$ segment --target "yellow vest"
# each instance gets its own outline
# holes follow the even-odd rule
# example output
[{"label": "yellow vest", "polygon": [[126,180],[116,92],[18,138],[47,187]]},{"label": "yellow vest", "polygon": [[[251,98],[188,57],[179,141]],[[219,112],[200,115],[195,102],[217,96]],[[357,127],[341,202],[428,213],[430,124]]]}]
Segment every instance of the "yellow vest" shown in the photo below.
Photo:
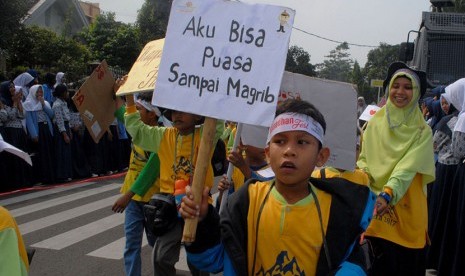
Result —
[{"label": "yellow vest", "polygon": [[[121,194],[125,194],[131,187],[141,172],[148,160],[150,153],[143,150],[139,147],[133,144],[132,145],[132,151],[131,151],[129,167],[124,181],[123,185],[120,190]],[[144,202],[148,202],[152,196],[154,194],[159,191],[159,177],[157,179],[142,198],[140,195],[134,195],[132,199],[137,201]]]},{"label": "yellow vest", "polygon": [[371,236],[381,238],[395,243],[405,247],[420,249],[425,247],[427,239],[427,206],[426,195],[423,189],[422,178],[422,174],[416,174],[406,193],[400,201],[394,206],[389,205],[389,211],[381,217],[379,216],[374,216],[366,232],[366,236]]},{"label": "yellow vest", "polygon": [[[316,206],[312,194],[294,204],[288,204],[274,187],[269,197],[263,208],[259,223],[258,235],[256,234],[258,214],[261,205],[270,187],[270,182],[260,182],[249,186],[249,197],[250,197],[248,214],[247,241],[248,270],[250,275],[272,275],[273,268],[283,264],[293,263],[289,275],[314,275],[323,243],[320,224]],[[318,198],[321,209],[323,225],[325,230],[329,220],[331,201],[331,195],[312,187]],[[252,270],[255,242],[258,236],[256,265],[252,274]]]}]

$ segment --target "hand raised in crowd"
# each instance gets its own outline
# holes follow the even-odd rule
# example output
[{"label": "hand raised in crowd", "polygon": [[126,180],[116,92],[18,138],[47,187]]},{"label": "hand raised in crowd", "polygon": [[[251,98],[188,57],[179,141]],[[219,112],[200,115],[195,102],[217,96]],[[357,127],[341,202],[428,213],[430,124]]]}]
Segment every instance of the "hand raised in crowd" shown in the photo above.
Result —
[{"label": "hand raised in crowd", "polygon": [[247,147],[245,146],[239,146],[236,151],[231,151],[227,157],[227,160],[240,170],[246,178],[246,179],[250,178],[252,172],[250,168],[246,162],[244,158],[243,151],[245,151]]},{"label": "hand raised in crowd", "polygon": [[181,208],[180,206],[179,212],[184,219],[189,218],[193,218],[198,217],[201,222],[206,216],[208,212],[208,207],[209,193],[210,189],[207,187],[205,187],[202,193],[202,197],[200,205],[196,203],[190,186],[186,186],[186,195],[182,199]]},{"label": "hand raised in crowd", "polygon": [[43,107],[45,105],[45,101],[43,95],[41,96],[37,96],[37,99],[41,104]]},{"label": "hand raised in crowd", "polygon": [[236,167],[240,169],[241,169],[244,167],[248,167],[244,159],[242,152],[242,148],[238,147],[236,151],[231,151],[227,157],[227,160],[230,162]]},{"label": "hand raised in crowd", "polygon": [[116,93],[119,89],[126,81],[128,76],[126,75],[122,77],[117,79],[115,82],[113,89],[115,102],[116,106],[116,109],[119,109],[124,103],[123,99],[121,97],[117,97],[116,94]]},{"label": "hand raised in crowd", "polygon": [[427,106],[426,107],[426,103],[423,102],[421,105],[421,107],[422,113],[424,117],[428,115],[429,112]]},{"label": "hand raised in crowd", "polygon": [[220,194],[224,192],[225,191],[229,190],[230,187],[232,183],[232,180],[231,183],[229,182],[226,175],[223,175],[218,184],[218,190],[220,193]]},{"label": "hand raised in crowd", "polygon": [[16,94],[12,96],[13,103],[15,107],[18,107],[18,104],[20,104],[22,99],[22,93],[20,92],[21,93],[16,93]]},{"label": "hand raised in crowd", "polygon": [[126,106],[133,106],[135,105],[134,96],[132,93],[131,95],[127,95],[126,98]]},{"label": "hand raised in crowd", "polygon": [[128,77],[128,75],[126,75],[122,77],[117,79],[114,84],[113,91],[115,94],[119,89],[126,81]]}]

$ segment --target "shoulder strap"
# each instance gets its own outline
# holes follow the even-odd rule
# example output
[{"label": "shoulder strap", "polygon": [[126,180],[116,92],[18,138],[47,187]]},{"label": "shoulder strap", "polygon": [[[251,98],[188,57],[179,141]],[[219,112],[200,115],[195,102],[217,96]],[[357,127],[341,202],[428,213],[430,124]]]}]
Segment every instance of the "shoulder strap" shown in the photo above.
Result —
[{"label": "shoulder strap", "polygon": [[[311,194],[314,199],[317,210],[321,231],[324,249],[328,265],[330,271],[332,270],[332,266],[329,251],[328,245],[326,239],[326,237],[323,224],[321,210],[318,198],[312,188],[310,183],[309,182],[308,188]],[[322,169],[322,178],[324,178],[324,169]]]},{"label": "shoulder strap", "polygon": [[321,168],[323,169],[320,169],[320,178],[322,179],[326,179],[325,170],[325,168]]}]

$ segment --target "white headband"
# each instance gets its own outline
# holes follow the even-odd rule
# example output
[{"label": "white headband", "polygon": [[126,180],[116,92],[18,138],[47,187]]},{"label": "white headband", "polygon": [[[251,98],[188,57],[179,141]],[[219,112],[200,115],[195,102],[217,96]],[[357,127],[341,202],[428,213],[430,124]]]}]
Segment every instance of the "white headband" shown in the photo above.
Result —
[{"label": "white headband", "polygon": [[279,133],[290,131],[304,131],[308,133],[313,136],[323,144],[324,131],[322,126],[315,120],[311,117],[303,114],[297,113],[282,113],[274,119],[269,131],[267,139],[268,144],[273,136]]},{"label": "white headband", "polygon": [[157,108],[159,107],[154,106],[148,102],[144,100],[138,99],[137,98],[136,103],[137,103],[141,105],[150,112],[156,112],[154,113],[158,116],[156,117],[161,117],[161,111]]}]

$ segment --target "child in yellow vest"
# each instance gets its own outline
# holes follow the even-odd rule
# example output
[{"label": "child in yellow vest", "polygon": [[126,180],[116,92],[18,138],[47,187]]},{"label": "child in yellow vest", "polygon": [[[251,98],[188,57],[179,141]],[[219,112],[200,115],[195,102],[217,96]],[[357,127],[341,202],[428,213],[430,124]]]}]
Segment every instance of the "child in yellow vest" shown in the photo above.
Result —
[{"label": "child in yellow vest", "polygon": [[8,211],[4,207],[0,206],[0,271],[0,275],[11,275],[24,276],[28,275],[29,269],[29,262],[25,246],[17,224],[15,220]]},{"label": "child in yellow vest", "polygon": [[[123,195],[117,199],[112,208],[113,211],[119,213],[125,211],[125,221],[124,226],[126,241],[124,252],[124,263],[126,275],[141,275],[141,247],[144,229],[146,233],[148,242],[150,246],[154,246],[155,238],[147,227],[145,221],[143,207],[159,189],[158,177],[159,173],[145,174],[140,174],[145,166],[151,167],[153,172],[159,172],[159,163],[158,156],[142,149],[133,143],[128,170],[123,183],[120,192]],[[151,104],[152,93],[145,93],[138,96],[136,107],[139,112],[142,122],[147,125],[154,126],[158,126],[158,119],[161,115],[160,110]],[[145,183],[143,192],[134,188],[136,180],[141,175],[145,176],[138,181]],[[123,105],[117,112],[116,115],[119,120],[124,121],[124,115],[125,109]]]},{"label": "child in yellow vest", "polygon": [[[154,127],[143,124],[140,119],[140,115],[136,111],[135,106],[131,105],[131,99],[129,96],[127,110],[125,116],[125,125],[127,130],[133,139],[133,143],[144,149],[158,154],[160,161],[160,188],[159,193],[165,195],[172,195],[178,193],[191,183],[195,168],[195,164],[198,156],[201,136],[201,128],[196,128],[196,125],[201,123],[201,116],[179,111],[172,111],[166,112],[166,116],[172,123],[174,127]],[[173,227],[157,238],[154,247],[153,255],[154,275],[175,275],[176,271],[175,264],[179,259],[180,248],[181,244],[183,222],[180,217],[174,216],[172,218],[175,222]],[[212,188],[213,182],[213,168],[209,166],[206,173],[205,186]],[[215,144],[224,130],[224,122],[218,120],[214,142]]]},{"label": "child in yellow vest", "polygon": [[195,242],[186,246],[188,261],[200,269],[216,273],[223,270],[223,275],[326,275],[337,272],[341,275],[364,275],[365,271],[359,253],[358,238],[367,226],[371,217],[376,196],[366,186],[356,185],[343,179],[337,178],[323,180],[310,178],[311,173],[316,165],[323,166],[329,156],[329,148],[322,147],[326,124],[322,114],[310,103],[299,100],[287,100],[279,105],[275,118],[270,128],[265,151],[271,167],[275,174],[275,179],[267,182],[246,183],[230,197],[220,220],[217,212],[208,202],[208,187],[203,192],[201,204],[197,205],[190,190],[183,199],[180,212],[183,217],[198,217],[200,221],[197,228]]},{"label": "child in yellow vest", "polygon": [[[357,168],[353,171],[344,170],[339,168],[329,167],[325,167],[312,172],[312,177],[317,178],[323,178],[321,179],[337,177],[346,179],[354,183],[367,186],[369,185],[369,178],[367,174],[361,169]],[[358,135],[357,139],[356,152],[356,159],[357,161],[360,153],[360,140]]]}]

